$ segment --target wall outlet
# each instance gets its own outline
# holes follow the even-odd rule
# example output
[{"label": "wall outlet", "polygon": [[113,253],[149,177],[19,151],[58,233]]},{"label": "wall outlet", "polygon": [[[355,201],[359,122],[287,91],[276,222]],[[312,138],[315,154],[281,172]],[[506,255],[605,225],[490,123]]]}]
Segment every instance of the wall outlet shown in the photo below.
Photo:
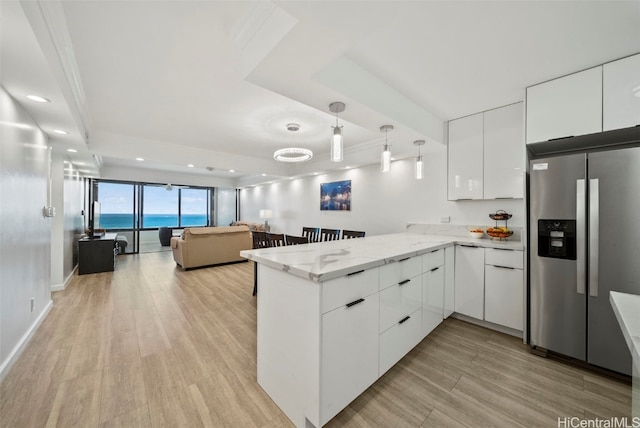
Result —
[{"label": "wall outlet", "polygon": [[33,312],[35,308],[35,297],[30,299],[30,312]]},{"label": "wall outlet", "polygon": [[446,217],[441,217],[440,220],[441,223],[450,223],[450,217],[448,216],[444,216]]}]

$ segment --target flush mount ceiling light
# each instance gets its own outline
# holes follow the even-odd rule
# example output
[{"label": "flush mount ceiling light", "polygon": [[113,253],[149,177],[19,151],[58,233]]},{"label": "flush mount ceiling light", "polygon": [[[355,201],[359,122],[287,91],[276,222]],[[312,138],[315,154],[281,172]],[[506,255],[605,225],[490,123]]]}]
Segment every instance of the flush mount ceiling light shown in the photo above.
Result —
[{"label": "flush mount ceiling light", "polygon": [[70,148],[65,151],[72,153],[76,153],[79,152],[75,149]]},{"label": "flush mount ceiling light", "polygon": [[342,126],[339,126],[338,121],[338,114],[345,110],[345,104],[341,102],[332,102],[329,106],[331,112],[336,113],[336,126],[332,127],[333,131],[331,143],[331,153],[330,157],[332,162],[339,162],[343,161],[343,145]]},{"label": "flush mount ceiling light", "polygon": [[68,135],[68,132],[63,130],[62,130],[57,129],[52,131],[55,133],[61,135]]},{"label": "flush mount ceiling light", "polygon": [[40,96],[34,95],[27,95],[26,97],[31,100],[37,102],[44,103],[48,103],[51,101],[48,99]]},{"label": "flush mount ceiling light", "polygon": [[144,161],[144,158],[140,157],[138,157],[134,160],[141,162]]},{"label": "flush mount ceiling light", "polygon": [[383,147],[383,151],[381,157],[381,172],[385,173],[390,170],[391,158],[391,154],[390,147],[391,147],[388,143],[388,132],[395,128],[391,125],[384,125],[380,127],[380,131],[385,133],[385,143]]},{"label": "flush mount ceiling light", "polygon": [[419,180],[423,178],[423,166],[424,168],[423,158],[420,152],[420,146],[421,146],[425,144],[425,140],[416,140],[413,144],[418,147],[418,157],[416,158],[415,165],[415,178]]},{"label": "flush mount ceiling light", "polygon": [[[307,149],[296,147],[289,147],[274,151],[274,159],[281,162],[303,162],[312,159],[313,155],[312,151]],[[300,129],[300,125],[294,123],[290,123],[286,125],[286,129],[291,132],[296,132]]]}]

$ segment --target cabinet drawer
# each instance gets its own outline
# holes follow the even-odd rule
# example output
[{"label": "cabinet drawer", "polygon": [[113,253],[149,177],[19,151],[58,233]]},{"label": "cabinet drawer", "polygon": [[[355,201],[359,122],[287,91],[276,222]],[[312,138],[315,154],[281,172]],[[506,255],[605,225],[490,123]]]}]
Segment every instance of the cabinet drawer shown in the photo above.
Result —
[{"label": "cabinet drawer", "polygon": [[380,290],[392,285],[397,284],[402,281],[412,278],[422,273],[422,257],[416,257],[406,258],[380,267]]},{"label": "cabinet drawer", "polygon": [[424,272],[429,271],[439,266],[443,266],[445,262],[445,249],[440,249],[424,254],[423,257],[423,268]]},{"label": "cabinet drawer", "polygon": [[409,282],[402,284],[398,284],[388,287],[380,292],[380,332],[385,331],[406,316],[414,312],[422,306],[422,275],[411,279],[404,280]]},{"label": "cabinet drawer", "polygon": [[341,307],[322,316],[321,365],[322,363],[321,380],[322,389],[320,426],[327,422],[344,408],[367,388],[377,380],[379,365],[378,357],[379,349],[378,314],[379,310],[378,295],[374,294],[366,298],[364,302],[350,307]]},{"label": "cabinet drawer", "polygon": [[321,302],[321,312],[325,313],[336,308],[343,306],[349,303],[378,292],[379,268],[373,268],[321,283],[321,293],[322,297]]},{"label": "cabinet drawer", "polygon": [[523,330],[524,304],[523,298],[524,292],[524,281],[523,270],[515,269],[502,268],[494,266],[486,266],[485,271],[485,320],[491,322],[518,330]]},{"label": "cabinet drawer", "polygon": [[422,340],[422,336],[421,332],[422,328],[421,315],[420,310],[409,315],[402,323],[398,322],[390,328],[380,335],[379,373],[380,377]]},{"label": "cabinet drawer", "polygon": [[485,265],[491,265],[509,267],[519,269],[523,269],[523,251],[515,250],[507,250],[487,248],[485,251]]}]

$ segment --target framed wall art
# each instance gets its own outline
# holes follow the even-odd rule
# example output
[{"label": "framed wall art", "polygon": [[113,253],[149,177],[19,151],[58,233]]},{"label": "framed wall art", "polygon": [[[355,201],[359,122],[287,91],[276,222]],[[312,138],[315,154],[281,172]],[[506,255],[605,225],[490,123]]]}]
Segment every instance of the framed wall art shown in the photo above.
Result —
[{"label": "framed wall art", "polygon": [[325,183],[321,183],[320,188],[320,211],[351,211],[351,180],[346,180],[344,181],[340,181]]}]

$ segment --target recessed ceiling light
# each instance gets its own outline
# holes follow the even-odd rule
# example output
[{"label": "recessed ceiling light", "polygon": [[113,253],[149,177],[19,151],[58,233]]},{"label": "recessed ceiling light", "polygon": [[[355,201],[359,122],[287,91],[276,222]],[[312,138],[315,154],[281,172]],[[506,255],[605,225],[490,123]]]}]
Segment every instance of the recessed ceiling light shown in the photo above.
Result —
[{"label": "recessed ceiling light", "polygon": [[317,172],[314,172],[313,175],[318,175],[321,173]]},{"label": "recessed ceiling light", "polygon": [[140,157],[139,157],[138,158],[137,156],[136,161],[141,161],[139,162],[144,161],[144,158]]},{"label": "recessed ceiling light", "polygon": [[260,175],[264,177],[268,174],[263,173]]},{"label": "recessed ceiling light", "polygon": [[34,95],[27,95],[27,98],[33,101],[42,103],[46,103],[50,102],[50,100],[40,96]]},{"label": "recessed ceiling light", "polygon": [[67,152],[73,153],[77,153],[78,151],[75,149],[69,148],[71,149],[67,149]]},{"label": "recessed ceiling light", "polygon": [[54,133],[62,135],[68,135],[68,132],[63,130],[55,129],[57,130],[53,130]]},{"label": "recessed ceiling light", "polygon": [[189,164],[187,165],[189,168],[193,168],[195,166],[193,164]]},{"label": "recessed ceiling light", "polygon": [[86,165],[86,163],[84,162],[74,162],[75,165]]},{"label": "recessed ceiling light", "polygon": [[230,169],[229,171],[230,173],[234,173],[236,171],[234,169]]}]

